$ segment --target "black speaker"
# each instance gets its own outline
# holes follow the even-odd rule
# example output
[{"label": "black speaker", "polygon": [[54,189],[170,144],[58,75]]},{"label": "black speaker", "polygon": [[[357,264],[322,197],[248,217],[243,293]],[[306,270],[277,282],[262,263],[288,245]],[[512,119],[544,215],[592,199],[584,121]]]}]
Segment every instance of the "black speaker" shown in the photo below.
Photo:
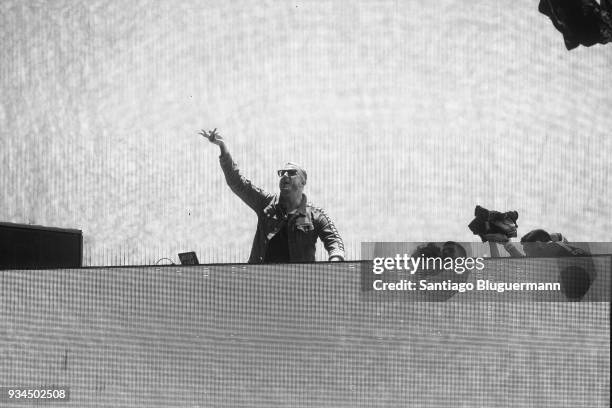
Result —
[{"label": "black speaker", "polygon": [[82,266],[82,259],[83,239],[81,230],[17,224],[0,222],[0,269],[29,269],[52,268],[77,268]]}]

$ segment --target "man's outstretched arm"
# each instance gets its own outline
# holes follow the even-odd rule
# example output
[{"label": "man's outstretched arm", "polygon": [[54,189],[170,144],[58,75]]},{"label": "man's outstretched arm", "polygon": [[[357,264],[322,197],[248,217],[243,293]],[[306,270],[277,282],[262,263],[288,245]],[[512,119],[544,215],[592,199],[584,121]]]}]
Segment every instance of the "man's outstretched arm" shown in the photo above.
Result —
[{"label": "man's outstretched arm", "polygon": [[227,184],[234,193],[243,201],[256,212],[261,211],[268,203],[272,199],[273,195],[254,185],[245,177],[241,174],[236,163],[232,159],[229,149],[223,137],[218,134],[216,129],[208,132],[204,130],[197,132],[208,140],[211,143],[219,146],[221,154],[219,158],[221,167],[225,176]]}]

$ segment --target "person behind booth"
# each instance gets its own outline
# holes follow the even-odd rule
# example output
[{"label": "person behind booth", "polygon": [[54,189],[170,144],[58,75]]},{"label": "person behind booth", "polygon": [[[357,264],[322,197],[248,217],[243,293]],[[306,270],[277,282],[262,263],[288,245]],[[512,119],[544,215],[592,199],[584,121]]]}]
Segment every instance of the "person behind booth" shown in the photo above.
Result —
[{"label": "person behind booth", "polygon": [[570,245],[563,235],[559,233],[549,233],[542,229],[536,229],[529,232],[522,237],[520,241],[522,250],[505,236],[501,234],[488,234],[484,236],[488,241],[502,243],[507,252],[513,257],[549,257],[553,258],[560,257],[583,256],[589,256],[589,253],[577,247]]},{"label": "person behind booth", "polygon": [[[485,236],[489,241],[503,243],[504,247],[511,257],[532,257],[555,258],[565,258],[560,264],[559,279],[563,292],[570,301],[580,301],[586,294],[597,277],[595,266],[589,252],[568,243],[564,236],[559,233],[549,233],[542,229],[535,229],[524,235],[520,241],[523,251],[506,237],[501,234],[490,234]],[[567,258],[576,258],[571,261]]]},{"label": "person behind booth", "polygon": [[221,153],[219,159],[227,183],[231,190],[251,208],[255,211],[258,217],[258,223],[248,263],[270,263],[315,262],[316,240],[321,239],[328,253],[329,261],[343,261],[345,254],[343,241],[334,224],[324,210],[309,203],[303,191],[307,181],[307,172],[300,166],[290,161],[277,171],[279,179],[279,194],[272,194],[254,185],[240,173],[237,165],[233,160],[226,143],[216,130],[210,131],[201,130],[199,134],[207,138],[209,142],[219,146]]}]

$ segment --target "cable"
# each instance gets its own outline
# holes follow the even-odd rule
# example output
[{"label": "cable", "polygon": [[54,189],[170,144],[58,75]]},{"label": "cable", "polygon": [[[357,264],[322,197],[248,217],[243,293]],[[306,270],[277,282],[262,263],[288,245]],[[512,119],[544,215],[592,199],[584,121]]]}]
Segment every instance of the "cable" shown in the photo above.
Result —
[{"label": "cable", "polygon": [[155,262],[155,266],[156,265],[161,261],[165,259],[166,260],[170,261],[171,263],[171,265],[176,265],[173,261],[172,259],[165,257],[163,257],[159,259]]}]

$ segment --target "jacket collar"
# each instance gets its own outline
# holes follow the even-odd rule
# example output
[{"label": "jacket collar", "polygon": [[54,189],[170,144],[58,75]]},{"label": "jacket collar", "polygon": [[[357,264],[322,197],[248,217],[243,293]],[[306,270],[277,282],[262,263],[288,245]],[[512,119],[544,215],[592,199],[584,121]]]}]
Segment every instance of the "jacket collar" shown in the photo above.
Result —
[{"label": "jacket collar", "polygon": [[302,194],[302,200],[298,208],[297,209],[297,213],[302,215],[305,216],[307,215],[306,208],[307,202],[307,198],[305,194]]},{"label": "jacket collar", "polygon": [[[270,215],[281,212],[282,208],[280,204],[280,196],[276,193],[273,198],[269,204],[264,208],[263,212]],[[307,198],[305,194],[302,194],[302,199],[300,204],[296,210],[296,213],[306,217],[307,213]]]}]

